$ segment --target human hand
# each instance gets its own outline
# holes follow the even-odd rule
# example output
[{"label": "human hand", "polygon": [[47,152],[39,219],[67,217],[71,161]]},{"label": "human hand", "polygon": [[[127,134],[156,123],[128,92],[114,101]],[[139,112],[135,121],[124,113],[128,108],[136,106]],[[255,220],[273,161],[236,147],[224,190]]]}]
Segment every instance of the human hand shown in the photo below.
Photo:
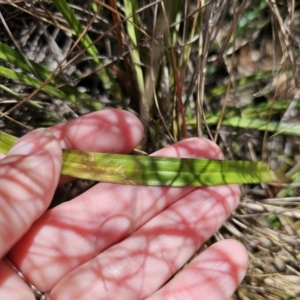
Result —
[{"label": "human hand", "polygon": [[[47,210],[57,185],[71,179],[60,176],[61,160],[61,147],[86,151],[117,153],[129,153],[141,141],[143,129],[138,119],[128,112],[117,110],[104,110],[53,127],[48,130],[37,130],[23,137],[0,163],[0,237],[2,258],[6,253],[9,259],[37,289],[47,293],[47,299],[126,299],[147,299],[151,300],[166,299],[229,299],[245,274],[247,266],[247,253],[243,246],[234,240],[224,240],[213,245],[196,257],[179,273],[169,281],[172,276],[222,224],[236,207],[239,200],[239,188],[233,185],[195,188],[189,187],[180,188],[139,186],[104,183],[99,183],[73,200]],[[213,159],[223,158],[221,152],[216,145],[205,139],[193,138],[182,141],[158,151],[154,155],[181,157],[199,157]],[[34,299],[32,291],[9,265],[7,261],[1,260],[0,265],[0,299]]]}]

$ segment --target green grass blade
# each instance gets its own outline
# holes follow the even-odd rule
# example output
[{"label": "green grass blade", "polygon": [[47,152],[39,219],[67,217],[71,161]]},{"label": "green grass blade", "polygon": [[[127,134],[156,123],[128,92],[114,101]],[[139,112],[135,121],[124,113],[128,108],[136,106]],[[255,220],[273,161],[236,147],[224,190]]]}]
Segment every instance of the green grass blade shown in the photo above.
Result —
[{"label": "green grass blade", "polygon": [[[37,102],[33,100],[28,100],[27,103],[33,107],[35,109],[40,112],[43,112],[49,116],[54,120],[58,122],[62,122],[63,120],[57,115],[49,110],[46,109],[41,105]],[[0,90],[2,90],[6,92],[14,97],[19,100],[23,100],[23,96],[22,96],[9,88],[1,84],[0,85]]]},{"label": "green grass blade", "polygon": [[[276,133],[275,134],[293,135],[300,136],[300,125],[298,124],[286,122],[267,121],[259,118],[248,118],[244,116],[244,109],[242,112],[242,117],[239,110],[230,108],[225,110],[225,117],[222,121],[222,126],[230,126],[238,128],[253,129],[261,131],[267,131]],[[207,125],[213,125],[218,123],[220,116],[220,111],[213,114],[209,112],[205,113]],[[187,124],[195,126],[196,122],[196,118],[193,117],[188,120]],[[282,108],[283,104],[279,103],[279,105],[275,105],[275,112]],[[253,114],[254,110],[245,111]]]},{"label": "green grass blade", "polygon": [[[299,136],[300,134],[300,125],[296,124],[292,124],[287,122],[282,122],[278,123],[273,121],[269,122],[259,119],[250,119],[242,118],[237,116],[231,118],[225,119],[222,121],[222,125],[230,126],[248,129],[254,129],[262,131],[268,130],[268,131],[282,134],[286,134]],[[209,124],[213,124],[217,121],[213,118],[209,119],[207,119],[207,123]]]},{"label": "green grass blade", "polygon": [[[138,15],[133,15],[133,17],[129,18],[126,23],[127,31],[128,36],[132,47],[131,51],[133,60],[135,63],[134,67],[135,69],[138,85],[143,100],[144,102],[144,81],[143,72],[141,66],[141,60],[138,48],[138,38],[136,34],[136,27],[138,27],[140,23],[139,22]],[[127,17],[135,13],[138,8],[138,3],[137,1],[129,0],[124,0],[124,8],[126,17]]]},{"label": "green grass blade", "polygon": [[11,148],[18,140],[18,138],[0,131],[0,151],[5,154],[9,153],[8,152]]},{"label": "green grass blade", "polygon": [[[262,80],[266,80],[272,78],[272,71],[259,71],[252,75],[243,77],[238,79],[233,82],[233,85],[239,90],[255,85],[255,83]],[[205,94],[208,99],[212,99],[213,97],[217,97],[221,96],[225,94],[227,89],[227,83],[226,85],[218,86],[210,90]]]},{"label": "green grass blade", "polygon": [[[29,73],[31,73],[31,69],[28,65],[24,59],[22,55],[21,55],[16,51],[10,47],[1,42],[0,43],[0,59],[13,64],[16,66]],[[42,79],[46,80],[45,79],[50,76],[51,72],[44,67],[43,65],[35,63],[35,62],[29,59],[28,60],[29,62],[38,76]]]},{"label": "green grass blade", "polygon": [[[27,73],[32,73],[32,71],[31,66],[34,70],[35,74],[40,78],[37,79],[45,80],[51,76],[51,71],[41,64],[37,63],[32,60],[28,58],[27,57],[27,62],[22,55],[18,53],[18,52],[7,45],[1,42],[0,43],[0,60],[2,60],[10,63],[21,69]],[[58,84],[63,84],[63,82],[58,82],[54,79],[50,82]],[[31,67],[27,64],[30,63]]]},{"label": "green grass blade", "polygon": [[[176,187],[189,186],[210,186],[226,184],[247,184],[273,181],[277,178],[265,163],[255,163],[247,161],[212,160],[183,158],[136,156],[116,154],[96,153],[71,150],[63,150],[63,163],[61,173],[65,175],[86,179],[98,181],[126,184],[158,186],[172,186]],[[16,142],[16,138],[2,132],[0,132],[0,151],[6,153],[12,145]]]},{"label": "green grass blade", "polygon": [[[24,59],[22,55],[21,55],[16,51],[10,47],[0,42],[0,60],[8,62],[18,67],[27,73],[31,74],[32,72],[30,67]],[[88,94],[79,92],[76,87],[71,86],[59,79],[55,78],[51,80],[51,84],[55,86],[60,86],[59,88],[55,87],[55,89],[59,89],[64,93],[68,95],[72,95],[78,99],[89,99],[90,97]],[[28,61],[34,69],[35,73],[39,78],[36,79],[47,80],[51,75],[51,71],[41,64],[36,63],[28,58],[27,59]],[[86,108],[88,108],[84,102]]]},{"label": "green grass blade", "polygon": [[270,114],[284,113],[292,103],[294,108],[299,108],[300,106],[300,101],[295,99],[293,100],[288,99],[286,100],[281,100],[277,102],[270,102],[262,103],[247,107],[242,109],[241,114],[242,118],[250,118],[261,117],[270,116]]},{"label": "green grass blade", "polygon": [[[80,22],[71,8],[67,2],[68,1],[62,0],[53,0],[53,2],[58,10],[59,10],[70,26],[74,31],[76,33],[77,37],[79,37],[83,34],[84,30]],[[91,40],[87,33],[83,37],[82,35],[81,41],[82,45],[86,48],[86,51],[90,54],[93,59],[93,60],[96,65],[99,65],[100,61],[98,57],[97,57],[99,54],[95,46],[93,45]]]},{"label": "green grass blade", "polygon": [[[92,103],[90,104],[87,100],[81,99],[76,98],[74,95],[71,95],[51,86],[47,85],[48,86],[44,86],[41,90],[53,96],[63,100],[67,100],[78,105],[85,107],[89,107],[97,110],[101,109],[102,105],[99,103]],[[13,70],[0,66],[0,76],[1,76],[14,80],[16,80],[25,84],[31,86],[35,88],[39,88],[42,84],[39,80],[32,78],[25,74],[17,72]]]},{"label": "green grass blade", "polygon": [[[66,0],[53,0],[53,2],[57,8],[61,13],[75,33],[76,33],[77,37],[81,37],[81,42],[88,54],[92,57],[92,61],[95,67],[100,67],[102,63],[99,58],[99,54],[97,48],[93,45],[92,41],[87,33],[82,36],[84,30],[80,22]],[[105,88],[108,89],[112,86],[111,80],[110,79],[104,68],[102,68],[99,74]]]}]

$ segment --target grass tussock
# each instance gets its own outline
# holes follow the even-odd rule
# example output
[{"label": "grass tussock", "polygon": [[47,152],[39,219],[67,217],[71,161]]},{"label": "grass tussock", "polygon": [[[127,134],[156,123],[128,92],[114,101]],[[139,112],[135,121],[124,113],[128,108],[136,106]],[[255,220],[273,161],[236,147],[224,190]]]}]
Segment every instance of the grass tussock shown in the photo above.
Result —
[{"label": "grass tussock", "polygon": [[232,299],[296,299],[300,297],[300,236],[299,157],[300,133],[299,114],[300,100],[299,79],[300,7],[297,1],[274,1],[270,0],[238,1],[219,0],[205,1],[156,1],[138,0],[82,1],[77,0],[37,1],[0,1],[0,129],[17,135],[21,135],[36,127],[53,125],[91,111],[109,107],[125,109],[139,116],[145,126],[145,136],[140,150],[150,153],[170,143],[192,136],[203,136],[214,140],[222,149],[226,158],[266,162],[276,171],[287,176],[289,181],[274,185],[246,185],[242,187],[242,201],[232,217],[208,243],[231,237],[238,239],[247,247],[250,259],[249,273]]}]

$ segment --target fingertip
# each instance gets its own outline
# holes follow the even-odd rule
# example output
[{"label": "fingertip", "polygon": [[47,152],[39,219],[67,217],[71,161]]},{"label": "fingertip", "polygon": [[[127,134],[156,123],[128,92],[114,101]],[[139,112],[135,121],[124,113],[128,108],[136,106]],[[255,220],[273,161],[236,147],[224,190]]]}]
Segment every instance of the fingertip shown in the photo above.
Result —
[{"label": "fingertip", "polygon": [[240,242],[236,240],[232,239],[227,239],[218,242],[211,246],[211,251],[215,251],[216,254],[219,250],[221,252],[224,257],[228,257],[234,264],[241,266],[241,269],[246,268],[247,268],[248,262],[248,254],[246,249],[244,245]]},{"label": "fingertip", "polygon": [[136,116],[129,112],[117,109],[107,109],[88,114],[68,122],[49,128],[59,140],[63,148],[74,149],[84,151],[90,151],[110,153],[127,153],[133,150],[138,145],[142,138],[143,134],[143,127],[140,121]]},{"label": "fingertip", "polygon": [[248,265],[248,254],[244,245],[237,241],[232,239],[228,239],[217,242],[201,253],[195,263],[197,265],[204,276],[203,279],[206,284],[205,292],[209,295],[214,289],[211,299],[227,299],[232,295],[243,279],[245,277]]},{"label": "fingertip", "polygon": [[115,139],[119,148],[121,149],[116,152],[129,152],[133,150],[140,142],[143,136],[144,129],[142,124],[138,117],[132,113],[124,110],[110,108],[98,112],[99,122],[99,126],[102,127],[104,132],[107,128],[109,135],[107,136],[102,135],[102,141],[107,137],[107,143],[112,143],[112,139]]},{"label": "fingertip", "polygon": [[248,262],[248,256],[245,247],[237,241],[233,240],[223,240],[211,246],[199,255],[190,263],[176,276],[172,280],[159,290],[152,296],[146,299],[150,300],[169,299],[198,299],[199,295],[201,295],[201,299],[220,300],[226,300],[230,298],[241,282],[246,273]]},{"label": "fingertip", "polygon": [[202,158],[211,159],[223,159],[224,157],[222,152],[220,148],[212,141],[205,138],[194,137],[183,140],[171,145],[164,148],[153,154],[154,155],[164,156],[177,157]]},{"label": "fingertip", "polygon": [[213,141],[209,139],[201,137],[195,137],[188,139],[189,144],[190,143],[195,143],[195,146],[198,146],[199,149],[202,149],[203,153],[203,158],[212,159],[220,159],[218,160],[224,159],[224,155],[222,151],[218,145]]}]

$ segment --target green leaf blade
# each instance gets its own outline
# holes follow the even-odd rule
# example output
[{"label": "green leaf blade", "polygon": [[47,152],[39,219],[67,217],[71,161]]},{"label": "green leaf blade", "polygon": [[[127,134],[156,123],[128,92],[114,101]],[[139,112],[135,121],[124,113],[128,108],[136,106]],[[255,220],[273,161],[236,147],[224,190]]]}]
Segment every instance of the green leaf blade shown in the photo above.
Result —
[{"label": "green leaf blade", "polygon": [[3,154],[7,154],[12,146],[18,141],[18,138],[0,131],[0,150]]},{"label": "green leaf blade", "polygon": [[[63,161],[61,173],[68,176],[97,181],[137,185],[162,186],[170,186],[175,187],[192,186],[196,187],[203,186],[211,186],[229,184],[247,184],[267,182],[273,181],[277,179],[275,175],[266,164],[260,162],[256,163],[245,161],[213,160],[186,158],[158,157],[159,156],[137,156],[117,154],[99,153],[87,152],[72,150],[63,150]],[[0,131],[0,152],[1,150],[5,155],[18,139]]]},{"label": "green leaf blade", "polygon": [[[95,102],[93,104],[92,102],[90,106],[89,103],[83,99],[77,98],[74,95],[70,94],[64,92],[63,89],[58,89],[52,86],[48,85],[42,87],[41,90],[52,96],[56,97],[63,100],[67,100],[80,106],[90,108],[92,107],[93,109],[98,110],[102,108],[102,104]],[[17,72],[8,68],[0,66],[0,76],[1,76],[14,80],[18,81],[35,88],[39,88],[41,87],[43,83],[42,82],[23,73]]]},{"label": "green leaf blade", "polygon": [[[92,61],[95,67],[98,68],[103,65],[102,61],[99,58],[99,53],[95,45],[93,45],[92,41],[87,32],[83,35],[84,29],[69,4],[66,0],[53,0],[53,2],[56,7],[61,13],[70,26],[74,31],[77,37],[81,37],[80,41],[83,46],[88,54],[92,57]],[[108,74],[107,73],[105,68],[101,68],[98,72],[103,83],[104,87],[108,89],[112,87],[112,83]]]},{"label": "green leaf blade", "polygon": [[64,153],[64,161],[62,174],[84,178],[99,181],[141,185],[182,187],[183,186],[210,186],[228,184],[247,184],[273,181],[276,177],[266,164],[262,163],[256,163],[245,161],[212,160],[185,158],[156,157],[138,156],[85,152],[66,150]]}]

